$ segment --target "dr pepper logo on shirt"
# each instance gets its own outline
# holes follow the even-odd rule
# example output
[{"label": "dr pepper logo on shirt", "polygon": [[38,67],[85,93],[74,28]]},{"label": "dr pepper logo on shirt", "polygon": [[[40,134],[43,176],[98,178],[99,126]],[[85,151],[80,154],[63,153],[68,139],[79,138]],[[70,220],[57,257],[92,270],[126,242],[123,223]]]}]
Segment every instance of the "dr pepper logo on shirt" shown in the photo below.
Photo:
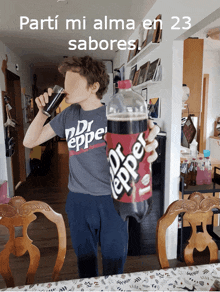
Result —
[{"label": "dr pepper logo on shirt", "polygon": [[148,135],[149,129],[148,131],[136,134],[123,135],[107,133],[108,148],[109,146],[108,156],[110,164],[111,184],[113,198],[122,202],[139,202],[148,199],[152,194],[151,188],[150,165],[147,161],[147,157],[150,155],[145,152],[146,141],[144,137]]},{"label": "dr pepper logo on shirt", "polygon": [[[103,139],[103,134],[107,131],[107,127],[103,128],[99,128],[95,131],[91,129],[93,124],[94,120],[93,120],[89,122],[86,120],[79,120],[77,126],[65,130],[65,134],[69,150],[71,148],[70,155],[76,155],[94,148],[105,146],[105,142],[99,143],[99,142],[94,144],[93,141],[98,141]],[[92,143],[93,145],[90,144]]]}]

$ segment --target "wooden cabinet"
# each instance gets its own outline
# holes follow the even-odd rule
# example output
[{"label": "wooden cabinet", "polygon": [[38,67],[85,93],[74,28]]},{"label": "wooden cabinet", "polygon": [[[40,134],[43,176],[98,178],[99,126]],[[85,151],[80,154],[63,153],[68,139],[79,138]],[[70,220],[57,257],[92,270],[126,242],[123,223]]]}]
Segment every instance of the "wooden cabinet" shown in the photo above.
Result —
[{"label": "wooden cabinet", "polygon": [[[183,84],[186,84],[190,90],[190,94],[189,98],[186,103],[188,104],[189,110],[189,114],[193,114],[198,117],[199,117],[201,109],[202,84],[203,62],[203,53],[204,39],[193,39],[189,38],[184,41],[183,72]],[[188,116],[188,109],[183,111],[183,116]]]}]

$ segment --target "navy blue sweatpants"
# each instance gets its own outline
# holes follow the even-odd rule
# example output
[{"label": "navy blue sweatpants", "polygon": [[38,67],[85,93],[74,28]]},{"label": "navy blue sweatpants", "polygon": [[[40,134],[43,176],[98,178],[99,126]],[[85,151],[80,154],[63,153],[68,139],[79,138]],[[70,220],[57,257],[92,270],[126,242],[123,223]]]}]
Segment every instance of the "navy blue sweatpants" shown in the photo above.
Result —
[{"label": "navy blue sweatpants", "polygon": [[81,278],[98,276],[97,248],[99,242],[101,246],[103,269],[103,275],[121,274],[127,257],[128,239],[128,225],[127,221],[124,222],[115,210],[111,196],[94,196],[87,194],[69,192],[66,203],[66,212],[68,216],[72,242],[73,247],[77,256],[77,261],[79,276]]}]

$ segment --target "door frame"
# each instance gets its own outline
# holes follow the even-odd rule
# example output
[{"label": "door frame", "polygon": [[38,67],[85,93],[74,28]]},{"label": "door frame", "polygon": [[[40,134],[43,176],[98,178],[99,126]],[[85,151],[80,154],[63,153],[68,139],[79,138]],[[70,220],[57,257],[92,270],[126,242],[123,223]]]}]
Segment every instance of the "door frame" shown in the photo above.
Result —
[{"label": "door frame", "polygon": [[[26,172],[25,153],[25,149],[23,145],[24,134],[23,119],[23,114],[21,102],[21,90],[20,77],[14,73],[5,68],[4,72],[5,78],[5,85],[6,91],[2,91],[2,96],[3,114],[4,122],[6,122],[7,117],[5,107],[4,95],[9,93],[8,92],[8,82],[7,75],[11,75],[14,88],[14,94],[15,112],[15,116],[13,116],[13,120],[14,119],[18,122],[17,131],[17,137],[16,141],[17,145],[17,150],[11,157],[11,161],[10,165],[12,169],[13,193],[23,181],[26,181]],[[17,180],[15,183],[15,177],[14,173],[16,169],[17,175]],[[13,155],[17,155],[16,159],[17,163],[13,162],[14,158]]]},{"label": "door frame", "polygon": [[202,154],[206,147],[206,141],[207,127],[206,129],[207,124],[207,120],[208,102],[208,98],[209,80],[209,74],[204,74],[203,77],[203,84],[202,99],[202,103],[201,120],[200,129],[199,146],[199,150]]}]

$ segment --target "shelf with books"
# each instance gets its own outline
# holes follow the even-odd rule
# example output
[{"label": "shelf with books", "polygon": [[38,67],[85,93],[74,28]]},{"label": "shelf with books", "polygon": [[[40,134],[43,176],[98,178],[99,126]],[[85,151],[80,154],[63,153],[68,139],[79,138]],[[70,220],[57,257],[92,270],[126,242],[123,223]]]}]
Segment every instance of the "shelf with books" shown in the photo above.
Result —
[{"label": "shelf with books", "polygon": [[145,82],[132,87],[133,90],[138,90],[152,85],[159,84],[163,81],[159,80],[161,81],[157,81],[149,80]]},{"label": "shelf with books", "polygon": [[161,59],[159,58],[151,62],[149,61],[144,64],[137,70],[137,65],[131,67],[129,79],[131,80],[134,88],[136,89],[143,88],[156,83],[160,82],[162,79],[162,68]]},{"label": "shelf with books", "polygon": [[136,64],[137,64],[137,62],[141,61],[144,57],[157,48],[160,44],[161,43],[156,43],[150,42],[150,43],[134,56],[126,65],[128,67],[130,67]]},{"label": "shelf with books", "polygon": [[[126,74],[132,82],[134,89],[139,89],[160,82],[162,79],[162,70],[161,59],[151,60],[152,56],[155,55],[155,51],[159,48],[162,41],[162,21],[161,23],[162,16],[160,13],[152,22],[152,23],[148,29],[146,29],[143,23],[140,26],[139,33],[139,37],[134,44],[135,48],[133,50],[129,51],[128,58],[126,65]],[[157,50],[156,54],[160,56],[160,49],[159,52]],[[149,56],[152,51],[153,55]],[[149,60],[146,62],[147,58]]]},{"label": "shelf with books", "polygon": [[146,56],[154,50],[159,47],[160,44],[162,39],[162,15],[160,14],[152,21],[150,26],[146,28],[144,22],[142,22],[139,28],[139,36],[136,40],[134,44],[134,49],[129,51],[129,53],[127,63],[127,67],[130,67],[138,63],[138,62],[143,60],[145,56]]}]

